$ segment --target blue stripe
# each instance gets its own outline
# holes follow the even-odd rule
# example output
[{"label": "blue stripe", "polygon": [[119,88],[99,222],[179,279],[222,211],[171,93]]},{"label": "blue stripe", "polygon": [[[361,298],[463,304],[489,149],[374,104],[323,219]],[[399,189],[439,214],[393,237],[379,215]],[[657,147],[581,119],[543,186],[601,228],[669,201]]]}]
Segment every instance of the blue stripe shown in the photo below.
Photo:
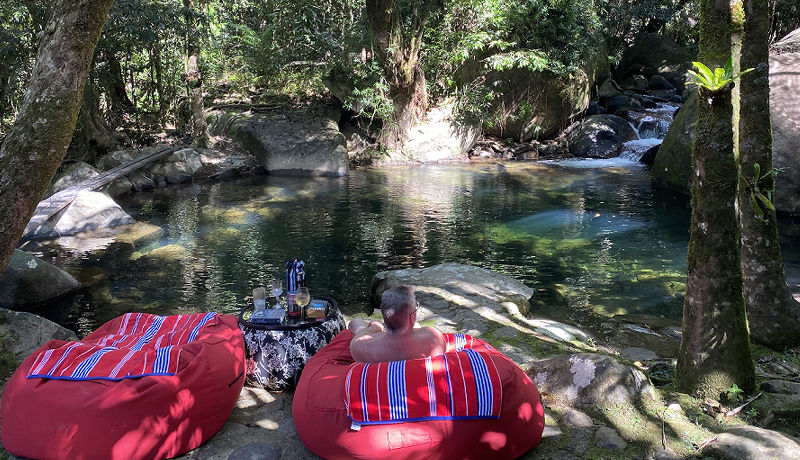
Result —
[{"label": "blue stripe", "polygon": [[363,416],[362,417],[364,421],[368,421],[368,416],[366,396],[366,380],[367,370],[370,364],[366,363],[362,371],[361,382],[361,386],[362,412]]},{"label": "blue stripe", "polygon": [[86,359],[79,365],[75,369],[72,374],[72,378],[86,378],[91,370],[92,370],[102,356],[106,353],[113,350],[118,349],[112,346],[110,347],[105,347],[101,349],[94,352],[90,357]]},{"label": "blue stripe", "polygon": [[449,365],[447,358],[445,357],[444,361],[445,365],[445,369],[448,387],[449,391],[448,392],[450,411],[451,417],[454,413],[454,404],[453,391],[452,382],[450,374]]},{"label": "blue stripe", "polygon": [[170,352],[173,346],[168,346],[166,347],[158,348],[156,352],[156,359],[153,368],[153,372],[167,372],[168,370],[170,359]]},{"label": "blue stripe", "polygon": [[127,375],[120,377],[113,378],[109,377],[95,377],[77,378],[69,376],[51,376],[47,374],[40,374],[30,375],[26,378],[32,379],[33,378],[45,378],[53,380],[63,380],[78,381],[95,380],[114,381],[118,381],[130,378],[137,378],[149,376],[175,376],[174,372],[159,373],[154,372],[148,373],[132,375]]},{"label": "blue stripe", "polygon": [[490,416],[492,411],[493,401],[492,383],[489,374],[487,365],[482,356],[478,353],[470,349],[465,350],[469,359],[473,372],[478,400],[477,416]]},{"label": "blue stripe", "polygon": [[53,373],[64,360],[67,356],[72,350],[73,348],[77,346],[77,343],[73,343],[75,344],[69,346],[62,356],[50,370],[50,371],[43,375],[45,375],[46,376]]},{"label": "blue stripe", "polygon": [[151,341],[163,323],[166,317],[160,316],[156,316],[153,321],[151,325],[144,334],[131,349],[137,351],[141,350],[144,345]]},{"label": "blue stripe", "polygon": [[201,321],[192,331],[188,339],[187,343],[194,341],[200,330],[205,324],[216,316],[216,312],[210,312],[205,315]]},{"label": "blue stripe", "polygon": [[466,339],[464,334],[460,334],[456,333],[455,335],[454,333],[454,341],[455,351],[459,351],[463,350],[466,344]]},{"label": "blue stripe", "polygon": [[422,417],[408,418],[401,420],[393,420],[375,421],[365,422],[357,421],[348,414],[349,418],[360,425],[380,425],[411,422],[437,420],[435,421],[454,420],[467,420],[490,419],[498,420],[500,416],[457,416],[449,417],[445,416],[427,417]]},{"label": "blue stripe", "polygon": [[395,361],[388,364],[388,380],[390,415],[390,419],[396,420],[408,418],[405,384],[405,361]]}]

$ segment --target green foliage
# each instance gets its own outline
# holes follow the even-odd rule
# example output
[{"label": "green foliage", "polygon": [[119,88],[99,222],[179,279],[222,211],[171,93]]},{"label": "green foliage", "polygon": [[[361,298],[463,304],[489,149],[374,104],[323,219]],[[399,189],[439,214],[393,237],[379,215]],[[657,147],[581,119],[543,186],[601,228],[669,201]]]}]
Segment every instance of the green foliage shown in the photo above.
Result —
[{"label": "green foliage", "polygon": [[24,86],[29,78],[35,54],[36,30],[28,9],[19,2],[0,2],[0,133],[4,132],[13,120],[16,108],[22,97]]},{"label": "green foliage", "polygon": [[771,41],[776,41],[781,39],[797,28],[800,28],[800,3],[796,0],[777,0],[769,2],[773,8],[771,20],[770,35]]},{"label": "green foliage", "polygon": [[739,174],[741,179],[748,184],[751,202],[757,220],[766,221],[765,214],[761,206],[773,212],[776,210],[772,202],[772,193],[774,190],[774,177],[779,171],[774,168],[762,174],[759,163],[754,163],[754,171],[753,180],[749,180],[740,172]]},{"label": "green foliage", "polygon": [[605,0],[598,4],[599,10],[598,14],[602,19],[602,29],[611,55],[619,58],[626,47],[635,41],[640,35],[651,32],[659,33],[686,47],[696,48],[698,33],[697,29],[694,25],[698,16],[697,1],[678,2],[671,0]]},{"label": "green foliage", "polygon": [[742,401],[743,397],[744,390],[738,387],[738,385],[734,383],[731,387],[728,388],[726,396],[728,401],[735,402]]},{"label": "green foliage", "polygon": [[734,75],[734,68],[732,56],[724,68],[715,68],[713,71],[700,62],[693,62],[693,65],[699,72],[688,71],[692,77],[695,84],[712,92],[717,92],[723,89],[727,85],[747,73],[753,70],[752,68],[744,70]]}]

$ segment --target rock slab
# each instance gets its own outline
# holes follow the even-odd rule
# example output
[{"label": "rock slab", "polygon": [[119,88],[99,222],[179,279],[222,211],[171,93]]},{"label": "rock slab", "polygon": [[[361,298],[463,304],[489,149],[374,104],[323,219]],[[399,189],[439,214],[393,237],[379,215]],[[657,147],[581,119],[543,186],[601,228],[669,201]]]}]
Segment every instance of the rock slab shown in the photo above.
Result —
[{"label": "rock slab", "polygon": [[29,234],[32,238],[45,239],[75,234],[91,230],[113,227],[133,223],[134,219],[106,194],[92,191],[81,191],[73,202],[46,221]]},{"label": "rock slab", "polygon": [[731,429],[719,435],[703,449],[702,454],[707,455],[712,455],[718,458],[729,460],[800,460],[800,447],[797,443],[787,436],[777,432],[752,426],[739,426]]},{"label": "rock slab", "polygon": [[75,341],[79,339],[74,332],[46,319],[31,313],[13,311],[0,307],[0,333],[11,346],[16,362],[19,363],[41,346],[51,340]]},{"label": "rock slab", "polygon": [[[446,263],[422,269],[407,269],[379,272],[372,278],[371,299],[374,307],[379,307],[381,294],[390,288],[401,285],[409,285],[414,289],[417,299],[422,306],[421,313],[417,316],[421,320],[432,320],[445,332],[453,332],[457,330],[466,330],[462,326],[481,324],[488,326],[492,320],[502,326],[512,326],[509,316],[525,316],[530,308],[529,300],[534,291],[515,279],[483,268],[455,263]],[[511,335],[511,330],[502,329],[502,334]]]},{"label": "rock slab", "polygon": [[589,353],[583,353],[529,362],[522,367],[535,383],[540,391],[549,395],[556,399],[581,407],[599,404],[634,404],[646,397],[651,399],[654,395],[654,391],[647,377],[636,368],[622,364],[607,356]]}]

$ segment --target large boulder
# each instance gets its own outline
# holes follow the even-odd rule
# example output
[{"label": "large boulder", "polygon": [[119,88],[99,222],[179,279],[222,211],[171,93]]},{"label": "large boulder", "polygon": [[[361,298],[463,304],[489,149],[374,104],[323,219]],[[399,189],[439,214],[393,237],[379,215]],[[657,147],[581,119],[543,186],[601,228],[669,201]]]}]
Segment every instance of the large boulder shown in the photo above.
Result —
[{"label": "large boulder", "polygon": [[67,273],[51,264],[22,251],[15,250],[12,255],[8,266],[4,274],[0,278],[0,307],[11,309],[21,309],[42,304],[65,296],[74,293],[80,286],[77,280]]},{"label": "large boulder", "polygon": [[66,235],[71,235],[90,230],[113,227],[133,223],[134,219],[106,194],[98,192],[82,191],[77,196],[74,201],[31,232],[28,236],[34,239],[42,239],[55,238]]},{"label": "large boulder", "polygon": [[157,183],[162,183],[177,184],[190,181],[197,172],[201,170],[203,166],[200,154],[192,148],[186,148],[177,151],[166,157],[158,161],[151,169],[153,180]]},{"label": "large boulder", "polygon": [[403,156],[414,162],[433,163],[437,162],[464,161],[468,160],[468,153],[476,143],[481,133],[479,125],[463,125],[455,122],[449,106],[443,106],[429,110],[424,121],[420,122],[411,129],[408,139],[403,148]]},{"label": "large boulder", "polygon": [[[153,189],[153,180],[150,172],[148,168],[141,168],[133,172],[114,181],[105,187],[105,191],[111,196],[117,196],[134,190],[139,191]],[[98,168],[106,171],[115,167],[128,163],[162,148],[166,148],[166,144],[157,146],[130,150],[120,150],[114,151],[100,158],[97,163]]]},{"label": "large boulder", "polygon": [[212,133],[231,137],[245,149],[257,157],[269,173],[277,175],[326,176],[337,177],[347,175],[349,162],[345,138],[338,127],[341,110],[328,104],[293,110],[278,114],[257,114],[247,115],[226,113],[219,116],[212,128]]},{"label": "large boulder", "polygon": [[773,138],[773,167],[783,170],[776,176],[775,204],[779,210],[795,214],[800,213],[800,99],[797,92],[800,87],[800,29],[797,29],[779,42],[772,46],[770,54],[770,109]]},{"label": "large boulder", "polygon": [[632,47],[625,51],[616,70],[617,81],[624,81],[629,77],[639,74],[649,79],[654,75],[660,75],[681,92],[685,86],[687,79],[687,71],[691,69],[691,62],[695,58],[690,52],[665,36],[653,33],[642,36]]},{"label": "large boulder", "polygon": [[609,356],[586,353],[528,362],[523,368],[535,383],[540,392],[547,394],[559,401],[577,406],[591,406],[601,404],[638,404],[644,398],[654,398],[654,390],[646,376],[636,368],[622,364]]},{"label": "large boulder", "polygon": [[[773,138],[773,166],[782,170],[776,177],[776,188],[773,201],[779,211],[791,214],[800,214],[800,125],[800,103],[798,103],[797,90],[800,85],[800,28],[770,48],[770,109]],[[691,163],[691,148],[697,116],[697,97],[695,91],[680,109],[659,150],[653,166],[653,174],[655,182],[671,189],[688,193],[690,185]]]},{"label": "large boulder", "polygon": [[83,162],[77,162],[66,169],[53,183],[51,189],[51,193],[53,194],[80,183],[91,178],[99,175],[100,173],[95,167]]},{"label": "large boulder", "polygon": [[33,352],[45,343],[51,340],[75,341],[79,339],[74,332],[46,319],[31,313],[14,311],[4,308],[0,308],[0,336],[9,346],[16,364],[18,364]]},{"label": "large boulder", "polygon": [[567,137],[571,154],[577,157],[600,158],[609,158],[617,156],[624,143],[638,138],[632,126],[625,120],[615,115],[593,115],[585,119],[575,128],[570,131]]},{"label": "large boulder", "polygon": [[549,138],[561,131],[575,114],[585,111],[589,107],[592,90],[598,82],[604,82],[610,74],[606,48],[601,46],[596,48],[595,53],[587,58],[583,64],[568,77],[551,71],[514,67],[501,70],[488,68],[486,63],[505,58],[501,54],[467,61],[455,76],[459,86],[466,87],[479,82],[486,90],[495,94],[488,109],[481,113],[483,131],[486,135],[527,141],[536,138]]}]

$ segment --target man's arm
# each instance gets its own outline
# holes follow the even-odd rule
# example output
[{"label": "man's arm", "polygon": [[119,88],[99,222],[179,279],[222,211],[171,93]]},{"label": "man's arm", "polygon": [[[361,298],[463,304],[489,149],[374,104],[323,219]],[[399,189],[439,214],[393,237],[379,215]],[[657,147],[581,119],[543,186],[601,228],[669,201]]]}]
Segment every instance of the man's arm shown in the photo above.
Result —
[{"label": "man's arm", "polygon": [[348,329],[354,334],[355,338],[367,334],[372,334],[383,331],[384,329],[383,325],[379,322],[370,320],[370,321],[365,320],[357,317],[352,320],[348,326]]},{"label": "man's arm", "polygon": [[[366,362],[373,362],[373,357],[374,347],[371,342],[375,339],[375,335],[383,332],[384,328],[380,322],[374,321],[365,321],[356,317],[347,328],[354,332],[354,336],[350,343],[350,351],[352,356],[355,361]],[[355,322],[357,318],[360,322]]]}]

